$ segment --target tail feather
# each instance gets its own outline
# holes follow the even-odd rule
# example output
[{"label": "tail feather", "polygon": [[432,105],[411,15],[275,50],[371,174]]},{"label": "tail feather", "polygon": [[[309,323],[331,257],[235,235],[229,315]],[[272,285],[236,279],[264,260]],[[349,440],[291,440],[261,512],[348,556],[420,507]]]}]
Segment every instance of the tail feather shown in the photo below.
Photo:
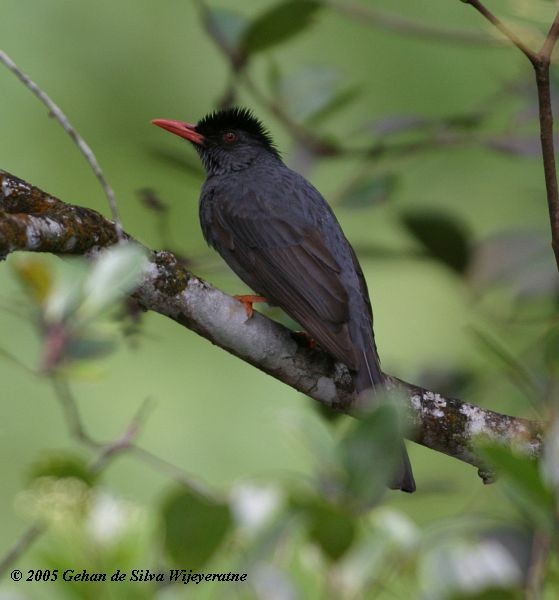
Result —
[{"label": "tail feather", "polygon": [[404,440],[402,440],[401,447],[402,445],[401,454],[401,464],[390,485],[389,484],[390,489],[399,489],[405,492],[412,493],[416,490],[416,486],[411,465]]},{"label": "tail feather", "polygon": [[357,394],[361,394],[363,391],[374,389],[378,387],[382,388],[384,385],[385,377],[381,370],[379,361],[375,351],[372,356],[368,357],[366,352],[363,352],[363,364],[356,373],[354,380],[355,390]]},{"label": "tail feather", "polygon": [[[360,369],[356,372],[354,380],[355,390],[359,396],[368,390],[373,390],[384,387],[385,377],[380,367],[380,363],[375,349],[368,357],[365,351],[363,353],[363,363]],[[392,489],[399,489],[405,492],[411,493],[416,490],[416,486],[411,465],[403,437],[401,443],[401,463],[389,487]]]}]

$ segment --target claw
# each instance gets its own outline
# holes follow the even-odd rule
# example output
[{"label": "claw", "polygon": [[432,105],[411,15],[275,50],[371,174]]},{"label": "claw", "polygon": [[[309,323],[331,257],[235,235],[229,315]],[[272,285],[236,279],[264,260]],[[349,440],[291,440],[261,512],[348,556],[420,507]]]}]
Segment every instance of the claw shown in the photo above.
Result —
[{"label": "claw", "polygon": [[267,299],[265,297],[256,295],[235,295],[234,298],[243,304],[248,320],[252,317],[254,312],[253,303],[263,302],[267,302]]},{"label": "claw", "polygon": [[303,340],[303,341],[307,346],[311,350],[316,348],[317,344],[317,343],[307,332],[303,331],[294,331],[293,334],[297,337]]}]

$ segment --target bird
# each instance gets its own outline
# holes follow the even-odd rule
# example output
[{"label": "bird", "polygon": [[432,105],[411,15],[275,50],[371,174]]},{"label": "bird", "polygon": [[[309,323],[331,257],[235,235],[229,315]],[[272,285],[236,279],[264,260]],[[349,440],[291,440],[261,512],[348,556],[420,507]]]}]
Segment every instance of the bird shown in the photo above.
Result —
[{"label": "bird", "polygon": [[[206,177],[200,193],[199,216],[203,235],[207,243],[217,251],[229,266],[256,295],[238,296],[251,316],[252,302],[263,301],[278,306],[304,328],[305,332],[335,359],[346,365],[352,375],[356,395],[373,394],[385,387],[385,376],[381,369],[373,329],[373,314],[366,281],[356,254],[328,203],[312,184],[285,164],[269,132],[250,109],[235,106],[210,112],[195,124],[175,120],[153,119],[153,124],[187,140],[194,146],[206,171]],[[389,487],[407,492],[415,492],[415,482],[403,438],[400,464]]]}]

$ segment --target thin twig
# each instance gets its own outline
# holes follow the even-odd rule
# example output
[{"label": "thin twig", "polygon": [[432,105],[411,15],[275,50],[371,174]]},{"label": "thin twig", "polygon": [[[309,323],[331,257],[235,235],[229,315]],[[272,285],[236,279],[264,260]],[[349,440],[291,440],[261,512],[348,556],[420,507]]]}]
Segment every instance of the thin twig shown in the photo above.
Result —
[{"label": "thin twig", "polygon": [[213,496],[214,492],[200,481],[196,479],[180,467],[165,459],[164,459],[148,450],[133,443],[129,448],[129,452],[144,463],[148,464],[158,472],[164,472],[174,480],[187,486],[206,496]]},{"label": "thin twig", "polygon": [[130,450],[134,447],[134,442],[138,435],[143,424],[147,418],[148,412],[153,407],[148,397],[141,405],[122,434],[112,442],[105,444],[102,451],[96,459],[91,463],[90,468],[92,472],[97,473],[104,469],[108,462],[118,454]]},{"label": "thin twig", "polygon": [[559,12],[555,18],[552,24],[541,49],[538,55],[544,60],[550,61],[553,50],[559,36]]},{"label": "thin twig", "polygon": [[[99,453],[92,461],[89,466],[89,471],[93,474],[97,474],[106,469],[113,459],[126,452],[131,454],[137,459],[160,472],[165,472],[176,481],[197,490],[202,494],[211,495],[210,491],[192,478],[179,467],[138,446],[134,443],[146,418],[148,410],[152,407],[148,398],[144,401],[121,435],[111,442],[104,444],[91,438],[85,431],[77,405],[66,380],[60,376],[53,377],[53,384],[58,397],[64,408],[65,420],[71,435],[79,442],[90,448],[100,449]],[[19,559],[35,540],[47,530],[47,523],[37,522],[28,528],[21,536],[14,545],[0,560],[0,577]]]},{"label": "thin twig", "polygon": [[320,156],[339,156],[344,154],[346,151],[336,144],[334,144],[322,138],[318,135],[310,128],[292,118],[286,110],[273,98],[268,96],[257,86],[246,70],[239,76],[239,80],[258,103],[275,116],[278,120],[285,128],[294,140],[302,144],[316,154]]},{"label": "thin twig", "polygon": [[[58,397],[63,405],[66,423],[72,436],[82,443],[89,447],[101,448],[99,455],[92,461],[89,467],[89,472],[97,474],[104,470],[116,455],[125,451],[131,447],[139,431],[139,427],[144,419],[148,404],[144,402],[121,436],[112,442],[104,445],[94,440],[85,432],[75,400],[71,393],[67,382],[61,377],[53,377],[53,383]],[[20,537],[13,546],[0,560],[0,579],[7,570],[23,555],[35,540],[47,531],[47,524],[39,521],[30,526]]]},{"label": "thin twig", "polygon": [[559,188],[557,179],[553,129],[553,118],[549,72],[551,56],[559,35],[559,12],[555,17],[539,53],[535,53],[525,45],[519,37],[506,26],[478,0],[461,0],[477,10],[523,52],[533,66],[535,72],[537,89],[539,114],[540,138],[548,207],[551,228],[552,246],[556,263],[559,271]]},{"label": "thin twig", "polygon": [[229,98],[231,87],[235,81],[242,85],[264,109],[272,113],[284,127],[295,142],[299,143],[316,156],[346,158],[350,156],[359,157],[367,159],[377,159],[385,154],[398,155],[404,155],[432,147],[452,145],[476,141],[470,137],[433,136],[427,140],[414,141],[392,146],[381,142],[375,143],[371,146],[352,148],[328,140],[321,136],[313,129],[293,118],[276,99],[263,91],[255,82],[246,69],[240,68],[238,54],[226,42],[218,29],[212,25],[211,14],[203,0],[196,0],[203,21],[206,25],[207,32],[228,61],[234,77],[227,88],[224,97]]},{"label": "thin twig", "polygon": [[0,62],[19,78],[19,79],[48,109],[50,113],[69,135],[87,161],[101,185],[106,196],[116,228],[117,235],[119,240],[123,240],[121,220],[114,192],[112,188],[106,179],[94,153],[88,144],[72,125],[67,117],[57,104],[26,74],[22,71],[8,55],[4,51],[0,50]]},{"label": "thin twig", "polygon": [[549,62],[545,62],[535,68],[538,98],[540,133],[540,138],[547,197],[552,239],[552,245],[558,269],[559,269],[559,191],[556,172],[556,165],[554,145],[553,122],[549,69]]},{"label": "thin twig", "polygon": [[553,125],[553,116],[551,95],[550,76],[549,72],[551,56],[559,35],[559,12],[553,22],[538,56],[538,62],[534,64],[538,96],[540,135],[548,207],[552,238],[552,245],[558,269],[559,269],[559,189],[557,180]]},{"label": "thin twig", "polygon": [[92,438],[86,431],[81,418],[75,399],[72,394],[67,381],[62,377],[56,375],[52,377],[52,382],[56,395],[60,402],[64,412],[64,416],[70,432],[74,438],[91,448],[98,448],[104,446]]},{"label": "thin twig", "polygon": [[240,53],[238,48],[231,46],[219,27],[217,27],[212,12],[203,0],[195,0],[194,3],[200,15],[202,22],[205,27],[208,34],[214,41],[222,52],[227,56],[230,62],[234,74],[242,70],[245,64],[245,57]]},{"label": "thin twig", "polygon": [[241,81],[259,104],[272,113],[288,131],[294,140],[302,144],[318,156],[333,158],[344,158],[351,157],[378,160],[387,157],[405,157],[421,151],[447,147],[453,147],[471,143],[477,143],[485,141],[476,134],[468,133],[462,134],[444,131],[435,132],[429,136],[416,140],[393,143],[388,143],[384,140],[376,141],[371,145],[356,147],[345,146],[322,138],[311,129],[293,119],[275,100],[264,93],[245,72],[242,76]]},{"label": "thin twig", "polygon": [[31,375],[37,375],[37,373],[30,367],[18,359],[18,358],[2,347],[0,347],[0,356],[23,370],[27,373]]},{"label": "thin twig", "polygon": [[45,525],[41,523],[37,523],[32,525],[27,529],[24,532],[9,550],[5,554],[0,560],[0,579],[7,571],[28,549],[38,537],[42,535],[46,529]]},{"label": "thin twig", "polygon": [[492,36],[462,29],[444,28],[433,26],[397,15],[379,10],[370,6],[346,0],[322,0],[328,7],[337,12],[363,24],[375,26],[389,31],[423,39],[478,46],[502,47],[503,43]]},{"label": "thin twig", "polygon": [[527,572],[526,590],[525,591],[527,600],[541,600],[541,594],[546,565],[548,559],[551,546],[551,539],[550,534],[539,531],[534,534],[532,549],[532,559]]},{"label": "thin twig", "polygon": [[261,105],[274,114],[295,140],[301,143],[319,155],[331,155],[340,153],[338,148],[319,138],[314,132],[294,120],[283,108],[280,104],[260,90],[253,81],[245,69],[246,64],[243,58],[236,49],[231,47],[223,37],[222,33],[214,24],[211,11],[203,0],[195,0],[202,21],[206,28],[207,33],[227,60],[229,64],[233,78],[229,83],[224,95],[227,100],[236,78],[245,87]]},{"label": "thin twig", "polygon": [[477,10],[517,47],[523,52],[534,66],[537,61],[537,55],[523,43],[521,39],[509,28],[488,9],[484,6],[480,0],[462,0],[463,2],[472,6]]},{"label": "thin twig", "polygon": [[112,441],[104,443],[93,439],[85,431],[76,401],[71,392],[66,380],[61,377],[53,377],[53,383],[58,396],[64,408],[65,420],[71,435],[79,442],[91,448],[101,449],[100,453],[89,466],[93,472],[98,472],[104,469],[107,463],[118,454],[125,452],[132,454],[138,459],[148,464],[160,472],[164,471],[175,480],[208,495],[212,493],[207,487],[198,482],[190,475],[179,467],[136,444],[135,441],[153,405],[149,398],[143,402],[121,435]]},{"label": "thin twig", "polygon": [[143,462],[148,464],[160,472],[164,471],[175,480],[199,491],[204,494],[210,495],[211,491],[179,467],[144,448],[135,444],[136,439],[142,426],[145,422],[149,411],[153,406],[149,398],[143,402],[121,435],[111,442],[103,443],[92,439],[85,431],[76,401],[71,392],[66,380],[61,377],[53,377],[53,383],[58,396],[64,408],[64,416],[70,433],[77,441],[94,448],[101,448],[101,452],[90,465],[90,469],[94,472],[98,472],[104,469],[108,462],[119,453],[128,452]]}]

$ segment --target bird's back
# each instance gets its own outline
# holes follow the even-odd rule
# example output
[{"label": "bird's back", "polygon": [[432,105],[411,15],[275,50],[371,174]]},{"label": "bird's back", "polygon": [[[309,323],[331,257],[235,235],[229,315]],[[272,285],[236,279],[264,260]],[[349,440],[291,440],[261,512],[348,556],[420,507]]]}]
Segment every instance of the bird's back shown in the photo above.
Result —
[{"label": "bird's back", "polygon": [[[372,315],[366,282],[354,251],[344,234],[334,214],[322,196],[305,178],[274,159],[232,174],[209,177],[203,187],[200,205],[200,217],[205,238],[209,244],[216,248],[230,266],[253,290],[266,296],[272,304],[277,304],[300,323],[306,331],[338,359],[359,374],[367,356],[370,370],[376,384],[381,382],[381,374],[373,336]],[[327,289],[345,297],[338,301],[346,307],[342,322],[337,323],[340,345],[337,349],[323,339],[324,327],[314,327],[312,322],[305,322],[292,303],[287,303],[265,284],[237,248],[242,245],[252,246],[252,261],[262,251],[263,237],[269,251],[279,253],[282,246],[310,246],[320,265],[314,277],[307,277],[294,283],[319,298]],[[365,386],[364,378],[357,376],[358,388]],[[240,228],[250,231],[240,240]],[[310,239],[305,237],[305,232],[312,232]],[[347,351],[348,339],[352,351]],[[228,221],[229,227],[223,224],[224,219]],[[315,264],[307,261],[307,265],[311,267]]]}]

